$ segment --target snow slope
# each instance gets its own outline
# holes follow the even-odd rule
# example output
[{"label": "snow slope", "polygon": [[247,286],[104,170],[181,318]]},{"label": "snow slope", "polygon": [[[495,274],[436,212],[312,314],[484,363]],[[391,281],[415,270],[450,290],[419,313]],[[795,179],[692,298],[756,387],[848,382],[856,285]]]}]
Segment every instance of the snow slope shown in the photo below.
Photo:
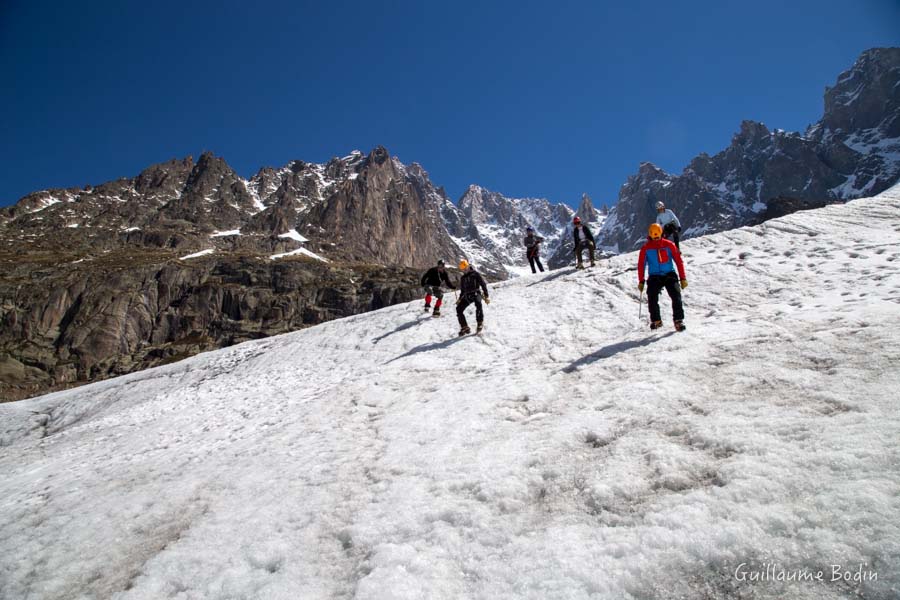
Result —
[{"label": "snow slope", "polygon": [[[897,598],[900,594],[900,416],[897,409],[900,299],[900,187],[875,199],[855,201],[685,242],[689,287],[685,292],[688,332],[650,334],[638,312],[634,254],[617,256],[583,273],[568,269],[494,285],[485,336],[456,339],[453,317],[430,319],[415,302],[201,355],[185,361],[29,401],[0,405],[0,598],[224,599],[689,598]],[[770,573],[824,572],[823,581],[747,581],[747,572]],[[877,581],[831,581],[833,566],[877,574]]]}]

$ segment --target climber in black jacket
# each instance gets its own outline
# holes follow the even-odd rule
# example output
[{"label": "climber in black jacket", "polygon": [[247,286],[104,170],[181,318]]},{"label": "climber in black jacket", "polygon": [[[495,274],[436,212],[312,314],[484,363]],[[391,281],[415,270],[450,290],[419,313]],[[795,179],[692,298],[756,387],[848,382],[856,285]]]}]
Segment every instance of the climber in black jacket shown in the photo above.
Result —
[{"label": "climber in black jacket", "polygon": [[476,309],[477,333],[482,332],[484,315],[481,301],[483,296],[485,303],[490,304],[489,296],[486,284],[483,278],[466,259],[460,261],[459,267],[463,274],[460,280],[460,296],[457,302],[457,316],[461,328],[459,334],[461,336],[471,333],[464,314],[465,309],[474,302]]},{"label": "climber in black jacket", "polygon": [[445,268],[443,260],[439,260],[436,267],[433,267],[424,274],[421,280],[421,285],[425,288],[426,292],[424,310],[427,312],[431,307],[431,300],[433,295],[436,299],[433,314],[434,317],[439,317],[442,303],[443,294],[442,285],[446,284],[450,289],[456,289],[456,287],[450,280]]},{"label": "climber in black jacket", "polygon": [[593,236],[587,225],[582,224],[581,220],[577,215],[573,220],[573,232],[574,250],[576,257],[576,268],[583,269],[583,250],[587,249],[589,253],[591,267],[595,266],[595,245]]}]

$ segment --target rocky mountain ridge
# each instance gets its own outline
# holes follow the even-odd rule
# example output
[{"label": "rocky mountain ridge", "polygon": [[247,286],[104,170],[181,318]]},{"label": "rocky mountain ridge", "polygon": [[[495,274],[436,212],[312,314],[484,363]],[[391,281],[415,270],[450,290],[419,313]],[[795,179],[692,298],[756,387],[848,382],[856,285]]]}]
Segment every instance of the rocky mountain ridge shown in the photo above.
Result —
[{"label": "rocky mountain ridge", "polygon": [[515,274],[530,273],[523,246],[523,240],[527,226],[533,227],[538,235],[545,238],[542,249],[542,256],[551,257],[565,241],[565,232],[575,212],[565,204],[555,204],[544,198],[509,198],[476,185],[471,185],[459,200],[458,206],[463,222],[472,224],[470,228],[477,232],[477,244],[482,249],[482,260],[501,264],[508,273]]},{"label": "rocky mountain ridge", "polygon": [[661,200],[678,215],[684,228],[683,237],[690,237],[757,223],[768,217],[776,216],[796,204],[812,207],[879,193],[900,179],[900,48],[878,48],[865,51],[850,69],[839,76],[836,85],[825,90],[823,118],[802,134],[769,129],[763,123],[744,121],[726,149],[714,156],[700,154],[678,175],[669,174],[650,163],[642,163],[637,173],[629,178],[620,190],[619,198],[601,232],[602,243],[619,252],[635,249],[644,238],[646,225],[655,220],[655,203]]},{"label": "rocky mountain ridge", "polygon": [[407,167],[380,146],[365,156],[358,152],[322,165],[293,160],[281,169],[264,168],[248,181],[237,175],[223,159],[204,152],[195,164],[191,157],[152,166],[133,179],[122,179],[95,187],[35,192],[0,213],[5,240],[15,239],[32,247],[46,240],[58,245],[55,230],[80,229],[74,237],[77,243],[93,249],[125,247],[231,251],[256,249],[261,256],[271,252],[295,250],[302,245],[320,259],[422,267],[459,251],[443,228],[433,226],[442,199],[419,166]]},{"label": "rocky mountain ridge", "polygon": [[[202,251],[256,251],[262,256],[305,249],[308,256],[325,260],[425,267],[441,259],[468,257],[494,278],[504,279],[527,265],[520,244],[526,226],[531,225],[548,240],[545,255],[553,254],[573,213],[567,205],[534,198],[515,199],[472,185],[455,205],[430,179],[427,172],[418,164],[405,165],[381,146],[364,155],[357,151],[323,165],[296,160],[279,169],[265,167],[248,180],[240,178],[223,159],[206,152],[195,163],[192,156],[154,165],[134,177],[82,188],[46,190],[30,194],[11,207],[0,209],[0,227],[9,246],[40,247],[45,245],[108,250],[121,247],[177,249],[187,255]],[[56,232],[69,229],[61,238]]]},{"label": "rocky mountain ridge", "polygon": [[[39,191],[0,211],[0,323],[0,398],[9,399],[138,370],[206,350],[358,313],[417,297],[420,270],[442,259],[470,258],[492,279],[506,278],[525,254],[517,251],[525,226],[532,223],[551,237],[568,219],[572,209],[543,200],[511,200],[483,190],[493,200],[477,209],[468,198],[457,207],[418,164],[406,165],[379,146],[366,155],[356,151],[322,165],[296,160],[279,169],[265,168],[249,179],[240,178],[222,158],[207,153],[150,166],[138,175],[90,187]],[[493,235],[505,229],[502,246]]]}]

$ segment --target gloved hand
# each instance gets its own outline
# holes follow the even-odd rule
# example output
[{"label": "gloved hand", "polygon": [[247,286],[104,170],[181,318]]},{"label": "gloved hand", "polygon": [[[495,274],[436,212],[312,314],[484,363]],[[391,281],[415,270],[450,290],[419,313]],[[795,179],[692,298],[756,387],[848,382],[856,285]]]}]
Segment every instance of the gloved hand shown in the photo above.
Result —
[{"label": "gloved hand", "polygon": [[490,300],[489,297],[485,296],[484,299],[484,300],[486,304],[490,304]]},{"label": "gloved hand", "polygon": [[685,279],[683,279],[680,281],[681,289],[685,289],[688,285],[688,281]]},{"label": "gloved hand", "polygon": [[638,286],[639,292],[643,292],[645,284],[644,282],[639,282]]}]

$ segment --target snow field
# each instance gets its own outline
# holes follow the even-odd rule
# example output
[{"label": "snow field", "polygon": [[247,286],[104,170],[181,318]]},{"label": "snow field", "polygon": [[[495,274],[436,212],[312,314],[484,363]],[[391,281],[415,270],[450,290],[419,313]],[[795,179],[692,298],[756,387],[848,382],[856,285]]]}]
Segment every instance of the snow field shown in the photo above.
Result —
[{"label": "snow field", "polygon": [[211,248],[209,249],[205,249],[201,251],[180,257],[179,260],[186,260],[190,259],[197,258],[215,253],[215,248]]},{"label": "snow field", "polygon": [[329,260],[304,248],[299,248],[294,250],[269,256],[269,259],[276,259],[293,256],[302,255],[324,262],[330,262]]},{"label": "snow field", "polygon": [[[484,335],[459,338],[449,293],[447,316],[432,320],[415,302],[201,355],[179,363],[0,408],[0,598],[355,598],[359,599],[484,598],[896,598],[900,593],[900,417],[897,410],[900,298],[900,189],[873,200],[857,200],[683,243],[689,287],[684,291],[687,333],[672,332],[669,300],[661,299],[665,330],[650,334],[646,305],[638,321],[636,253],[618,256],[582,273],[569,268],[492,285]],[[831,572],[831,564],[877,571],[878,581],[746,582],[734,577],[740,564]]]}]

